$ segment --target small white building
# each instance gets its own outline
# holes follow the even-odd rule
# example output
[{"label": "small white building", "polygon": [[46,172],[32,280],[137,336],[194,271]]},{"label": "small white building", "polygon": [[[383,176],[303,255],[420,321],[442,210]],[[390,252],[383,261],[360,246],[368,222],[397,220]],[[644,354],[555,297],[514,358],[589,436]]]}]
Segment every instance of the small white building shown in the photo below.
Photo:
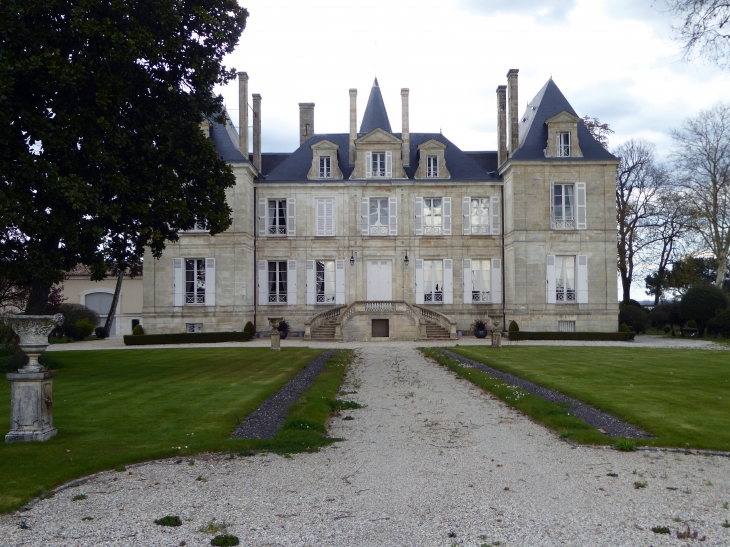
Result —
[{"label": "small white building", "polygon": [[[241,330],[247,321],[254,321],[257,331],[269,332],[267,317],[282,316],[307,337],[342,339],[456,337],[456,330],[469,331],[475,318],[498,318],[504,327],[513,319],[526,331],[615,331],[618,311],[616,299],[615,158],[595,141],[552,79],[536,94],[521,117],[517,110],[518,70],[509,70],[508,85],[497,86],[498,151],[463,151],[442,134],[409,132],[409,89],[402,89],[401,132],[393,132],[376,79],[358,128],[357,90],[350,89],[349,133],[316,134],[313,103],[300,103],[300,147],[292,153],[261,154],[261,96],[253,94],[253,154],[249,154],[248,132],[237,133],[231,124],[204,124],[222,157],[230,163],[237,181],[227,194],[234,221],[228,231],[212,237],[204,230],[186,232],[157,260],[145,257],[143,321],[147,333]],[[240,127],[248,127],[248,76],[240,72]]]}]

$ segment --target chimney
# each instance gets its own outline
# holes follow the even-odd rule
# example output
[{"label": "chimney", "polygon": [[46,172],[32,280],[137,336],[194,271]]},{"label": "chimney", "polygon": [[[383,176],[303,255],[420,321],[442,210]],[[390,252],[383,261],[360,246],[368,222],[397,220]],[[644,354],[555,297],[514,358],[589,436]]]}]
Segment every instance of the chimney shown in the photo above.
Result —
[{"label": "chimney", "polygon": [[248,128],[248,76],[246,72],[238,72],[239,88],[239,150],[245,157],[247,160],[249,157]]},{"label": "chimney", "polygon": [[314,134],[314,111],[315,103],[299,103],[300,113],[300,146]]},{"label": "chimney", "polygon": [[506,141],[507,120],[506,109],[506,102],[507,86],[501,85],[496,88],[498,108],[498,115],[497,119],[498,123],[498,166],[501,166],[507,158],[506,151],[507,142]]},{"label": "chimney", "polygon": [[253,104],[253,163],[257,170],[261,171],[262,164],[261,151],[261,94],[252,94]]},{"label": "chimney", "polygon": [[401,89],[402,105],[402,161],[404,166],[409,166],[410,162],[410,145],[409,122],[409,89],[403,88]]},{"label": "chimney", "polygon": [[357,93],[357,89],[349,88],[350,102],[350,124],[349,147],[349,164],[354,166],[356,158],[355,144],[354,143],[357,137],[357,111],[356,107]]},{"label": "chimney", "polygon": [[518,147],[519,137],[519,128],[518,121],[519,117],[518,108],[518,69],[510,69],[507,74],[508,82],[509,104],[509,155],[512,156],[516,151]]}]

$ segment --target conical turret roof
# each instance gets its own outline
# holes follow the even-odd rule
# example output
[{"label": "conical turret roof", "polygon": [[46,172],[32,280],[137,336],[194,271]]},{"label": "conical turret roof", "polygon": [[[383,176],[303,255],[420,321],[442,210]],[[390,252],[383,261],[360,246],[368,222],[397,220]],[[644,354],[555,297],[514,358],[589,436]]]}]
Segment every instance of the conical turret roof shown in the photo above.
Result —
[{"label": "conical turret roof", "polygon": [[392,132],[384,102],[380,90],[377,78],[375,78],[361,124],[359,133],[366,134],[377,128],[380,128],[388,132]]}]

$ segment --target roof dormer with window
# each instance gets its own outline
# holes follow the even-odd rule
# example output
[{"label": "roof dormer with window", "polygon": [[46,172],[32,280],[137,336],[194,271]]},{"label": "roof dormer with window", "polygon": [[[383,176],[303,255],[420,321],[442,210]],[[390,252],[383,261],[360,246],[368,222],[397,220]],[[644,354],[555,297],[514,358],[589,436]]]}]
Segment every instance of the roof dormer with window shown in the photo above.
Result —
[{"label": "roof dormer with window", "polygon": [[418,146],[419,158],[419,164],[414,176],[415,179],[449,179],[451,176],[447,168],[445,160],[445,150],[447,145],[435,139],[430,139]]},{"label": "roof dormer with window", "polygon": [[545,123],[548,127],[548,134],[547,145],[545,149],[545,157],[552,158],[582,158],[583,154],[581,150],[578,135],[578,125],[580,118],[564,110],[547,119]]},{"label": "roof dormer with window", "polygon": [[391,133],[381,128],[377,128],[355,141],[356,153],[356,160],[351,179],[403,179],[407,178],[404,170],[401,156],[402,140]]},{"label": "roof dormer with window", "polygon": [[312,165],[306,177],[310,180],[342,180],[344,177],[339,165],[337,153],[340,146],[326,139],[311,145],[312,153]]}]

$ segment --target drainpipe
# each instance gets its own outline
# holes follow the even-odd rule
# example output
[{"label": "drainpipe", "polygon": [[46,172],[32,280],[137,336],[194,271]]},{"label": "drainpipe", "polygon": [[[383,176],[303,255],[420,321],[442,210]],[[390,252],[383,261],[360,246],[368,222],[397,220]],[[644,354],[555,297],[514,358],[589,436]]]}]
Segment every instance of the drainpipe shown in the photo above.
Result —
[{"label": "drainpipe", "polygon": [[[257,225],[258,219],[258,214],[254,214],[253,253],[253,277],[254,281],[253,285],[254,297],[254,327],[256,332],[257,318],[257,303],[258,297],[257,274],[258,269],[257,266],[257,239],[258,229]],[[257,203],[257,189],[254,185],[253,192],[254,213],[256,211]]]},{"label": "drainpipe", "polygon": [[506,278],[505,273],[504,248],[505,242],[504,231],[505,224],[504,213],[505,209],[504,204],[504,187],[502,184],[501,189],[501,198],[500,203],[501,209],[501,216],[500,220],[502,225],[501,228],[501,250],[502,270],[501,268],[502,276],[502,296],[503,318],[503,332],[507,330],[506,323],[505,307],[506,305],[506,286],[505,282]]}]

